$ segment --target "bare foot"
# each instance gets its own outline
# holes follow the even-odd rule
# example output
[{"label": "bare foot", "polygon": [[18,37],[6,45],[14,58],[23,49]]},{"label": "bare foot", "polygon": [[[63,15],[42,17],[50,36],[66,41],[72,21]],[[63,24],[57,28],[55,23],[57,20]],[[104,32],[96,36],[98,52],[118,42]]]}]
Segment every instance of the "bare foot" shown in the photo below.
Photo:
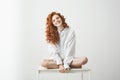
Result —
[{"label": "bare foot", "polygon": [[64,66],[63,65],[59,65],[59,72],[64,73],[65,73],[64,68]]}]

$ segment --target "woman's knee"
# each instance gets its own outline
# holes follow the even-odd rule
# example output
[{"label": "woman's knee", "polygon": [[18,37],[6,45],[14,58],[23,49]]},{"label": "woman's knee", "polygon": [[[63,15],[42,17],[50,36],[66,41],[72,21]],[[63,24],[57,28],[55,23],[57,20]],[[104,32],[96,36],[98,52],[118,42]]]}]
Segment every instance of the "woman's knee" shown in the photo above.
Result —
[{"label": "woman's knee", "polygon": [[46,67],[47,68],[49,64],[49,62],[45,60],[44,60],[41,65],[42,67]]},{"label": "woman's knee", "polygon": [[83,58],[82,56],[83,64],[83,65],[87,63],[88,62],[88,58],[84,56]]}]

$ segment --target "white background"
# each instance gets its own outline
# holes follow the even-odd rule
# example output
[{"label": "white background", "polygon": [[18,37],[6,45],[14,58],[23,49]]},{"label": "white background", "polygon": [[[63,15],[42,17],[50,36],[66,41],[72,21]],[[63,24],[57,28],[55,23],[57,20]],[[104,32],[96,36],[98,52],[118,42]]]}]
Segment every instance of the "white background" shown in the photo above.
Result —
[{"label": "white background", "polygon": [[39,66],[42,59],[46,58],[48,54],[45,39],[45,28],[46,28],[45,24],[46,18],[49,13],[53,11],[56,11],[61,13],[65,16],[66,20],[70,27],[71,27],[75,30],[76,34],[77,43],[76,48],[76,56],[87,56],[89,60],[88,64],[84,66],[91,68],[92,72],[92,79],[95,80],[120,80],[120,75],[119,77],[120,71],[120,57],[120,9],[119,0],[9,0],[5,0],[1,2],[0,3],[0,10],[1,8],[0,15],[0,80],[37,80],[37,70]]}]

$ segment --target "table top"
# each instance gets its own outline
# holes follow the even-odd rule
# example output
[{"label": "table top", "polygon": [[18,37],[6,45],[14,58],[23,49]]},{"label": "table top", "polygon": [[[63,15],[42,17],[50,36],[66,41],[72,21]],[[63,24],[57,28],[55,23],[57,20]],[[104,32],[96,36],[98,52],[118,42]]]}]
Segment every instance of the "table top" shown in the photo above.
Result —
[{"label": "table top", "polygon": [[[77,72],[86,71],[90,71],[92,70],[86,67],[82,67],[84,68],[70,68],[72,69],[69,71],[73,72]],[[57,69],[47,69],[43,67],[39,67],[38,70],[40,72],[56,72],[60,70]]]}]

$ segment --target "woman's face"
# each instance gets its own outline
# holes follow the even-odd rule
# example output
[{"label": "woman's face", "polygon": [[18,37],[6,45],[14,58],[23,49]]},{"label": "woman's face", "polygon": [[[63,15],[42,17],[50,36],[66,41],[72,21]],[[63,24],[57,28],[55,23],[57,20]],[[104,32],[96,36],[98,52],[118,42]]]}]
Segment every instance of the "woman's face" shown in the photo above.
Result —
[{"label": "woman's face", "polygon": [[58,15],[53,15],[52,20],[53,25],[57,27],[61,27],[62,25],[62,20],[60,16]]}]

